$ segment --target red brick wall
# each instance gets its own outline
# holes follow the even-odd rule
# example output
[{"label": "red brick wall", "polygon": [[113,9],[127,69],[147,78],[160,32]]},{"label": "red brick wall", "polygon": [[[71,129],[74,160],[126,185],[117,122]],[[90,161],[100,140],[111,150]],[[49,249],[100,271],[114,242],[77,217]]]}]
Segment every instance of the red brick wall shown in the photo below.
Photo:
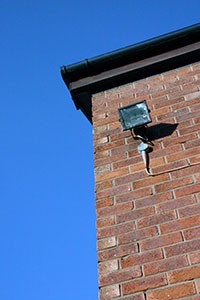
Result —
[{"label": "red brick wall", "polygon": [[[99,300],[116,299],[132,300],[199,299],[200,286],[200,137],[200,63],[168,72],[97,94],[93,96],[93,111],[95,166],[98,262],[99,282]],[[133,140],[129,131],[123,132],[120,124],[117,109],[121,106],[136,102],[145,99],[151,111],[152,122],[149,127],[162,123],[179,124],[172,134],[158,138],[154,142],[153,150],[150,154],[150,166],[153,176],[148,176],[145,172],[141,155],[136,151],[139,141]]]}]

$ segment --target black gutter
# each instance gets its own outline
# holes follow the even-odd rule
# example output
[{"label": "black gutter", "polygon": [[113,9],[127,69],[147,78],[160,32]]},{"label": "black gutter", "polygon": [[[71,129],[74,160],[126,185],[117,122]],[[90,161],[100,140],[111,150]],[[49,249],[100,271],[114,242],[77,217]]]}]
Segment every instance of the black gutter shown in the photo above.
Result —
[{"label": "black gutter", "polygon": [[[105,78],[94,83],[92,83],[92,78],[99,74],[137,62],[142,61],[148,58],[155,57],[160,54],[193,44],[200,40],[200,23],[195,25],[167,34],[127,47],[82,61],[71,65],[61,67],[61,75],[71,94],[77,108],[80,108],[91,122],[91,95],[96,92],[122,84],[136,80],[153,75],[163,70],[165,71],[186,64],[199,60],[200,55],[199,50],[189,51],[194,53],[177,56],[175,60],[174,58],[161,62],[158,64],[154,64],[150,67],[139,68],[133,72],[133,71],[118,75],[113,77]],[[85,83],[81,86],[80,84],[78,88],[74,88],[74,83],[82,81],[90,77],[90,82],[86,87]],[[87,94],[87,100],[84,98]]]}]

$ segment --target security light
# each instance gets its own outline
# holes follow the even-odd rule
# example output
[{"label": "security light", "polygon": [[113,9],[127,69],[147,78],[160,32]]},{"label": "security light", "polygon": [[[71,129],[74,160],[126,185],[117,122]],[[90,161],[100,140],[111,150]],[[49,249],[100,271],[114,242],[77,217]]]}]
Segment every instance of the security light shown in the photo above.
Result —
[{"label": "security light", "polygon": [[151,119],[147,105],[145,100],[138,102],[130,105],[119,108],[118,111],[123,130],[130,130],[132,135],[134,139],[138,139],[142,142],[138,146],[138,151],[142,156],[144,162],[145,170],[148,175],[150,175],[149,162],[149,158],[148,154],[149,150],[150,149],[148,144],[151,143],[146,135],[146,125],[151,122]]},{"label": "security light", "polygon": [[126,130],[143,126],[151,122],[151,117],[150,117],[148,108],[145,100],[138,102],[130,105],[119,108],[118,111],[120,119],[121,125],[122,123],[123,130]]}]

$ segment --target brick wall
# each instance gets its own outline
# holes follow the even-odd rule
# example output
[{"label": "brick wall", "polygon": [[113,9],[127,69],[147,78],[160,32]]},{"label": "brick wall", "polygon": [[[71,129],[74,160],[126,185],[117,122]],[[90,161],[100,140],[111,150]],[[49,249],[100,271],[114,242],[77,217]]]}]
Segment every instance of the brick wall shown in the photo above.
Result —
[{"label": "brick wall", "polygon": [[[99,300],[116,299],[132,300],[199,299],[200,281],[200,137],[200,63],[191,65],[93,95],[92,104],[93,110],[95,171],[96,189],[97,239],[99,283]],[[131,137],[130,131],[122,131],[117,110],[120,106],[124,106],[145,99],[151,111],[152,122],[149,127],[153,126],[155,133],[153,151],[149,154],[152,176],[148,176],[144,170],[142,158],[137,149],[139,142]],[[170,128],[174,128],[171,132],[166,131]]]}]

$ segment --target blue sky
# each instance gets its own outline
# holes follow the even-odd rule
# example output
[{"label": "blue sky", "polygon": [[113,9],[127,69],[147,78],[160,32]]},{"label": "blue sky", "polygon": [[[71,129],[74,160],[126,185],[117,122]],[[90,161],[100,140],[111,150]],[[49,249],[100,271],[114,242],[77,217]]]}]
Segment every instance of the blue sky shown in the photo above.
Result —
[{"label": "blue sky", "polygon": [[199,14],[200,4],[199,0],[100,0],[79,0],[39,0],[32,1],[24,0],[0,0],[0,20],[1,78],[0,97],[1,101],[0,120],[0,300],[65,300],[97,300],[97,271],[95,225],[95,210],[92,133],[92,127],[80,111],[76,110],[69,94],[60,76],[59,67],[114,50],[194,24],[199,22]]}]

